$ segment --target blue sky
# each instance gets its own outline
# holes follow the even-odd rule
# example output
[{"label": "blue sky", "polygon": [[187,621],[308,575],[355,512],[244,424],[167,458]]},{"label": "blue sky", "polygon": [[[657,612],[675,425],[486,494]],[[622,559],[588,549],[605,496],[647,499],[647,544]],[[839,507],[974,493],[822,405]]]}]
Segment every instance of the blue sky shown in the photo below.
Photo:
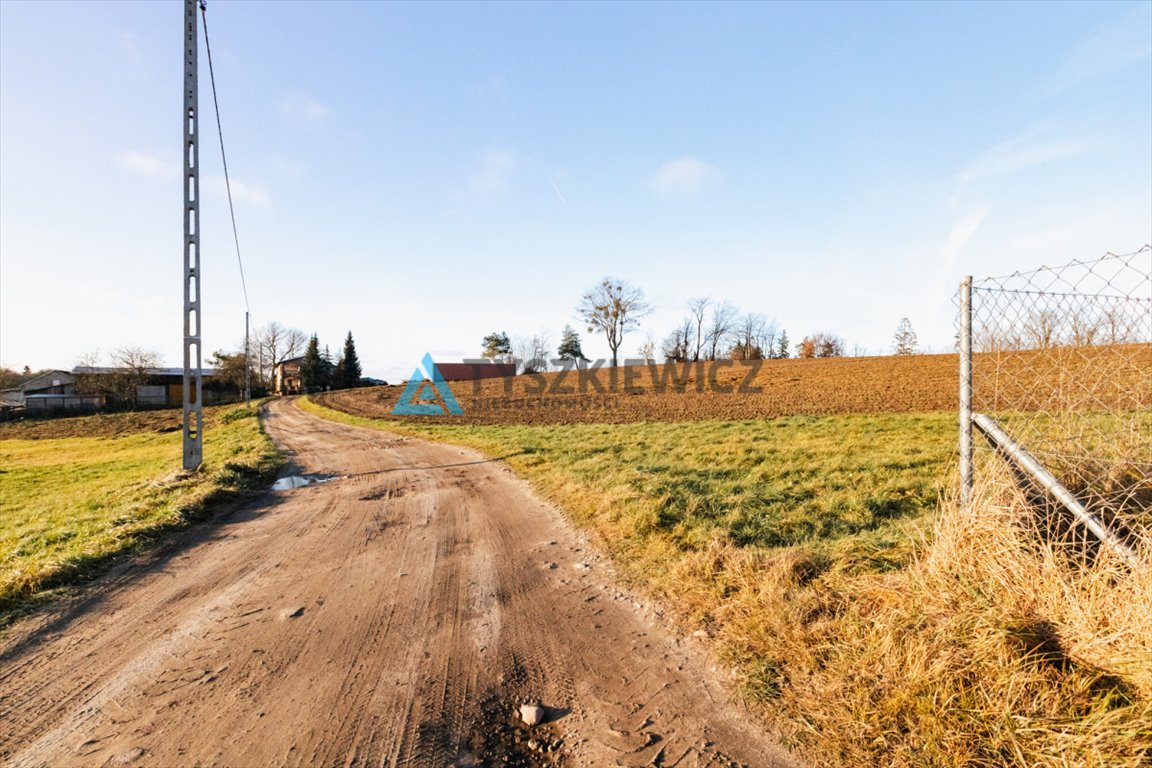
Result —
[{"label": "blue sky", "polygon": [[[658,340],[672,330],[692,296],[708,295],[775,318],[795,341],[814,331],[829,331],[872,353],[886,351],[900,317],[909,316],[925,347],[951,349],[954,289],[962,274],[997,274],[1136,249],[1152,240],[1152,3],[695,3],[395,3],[213,2],[208,17],[253,316],[315,332],[335,350],[352,329],[367,374],[405,378],[427,350],[443,361],[476,355],[486,332],[560,335],[583,291],[608,273],[640,285],[657,310],[621,351],[633,354],[649,330]],[[71,367],[83,354],[133,343],[154,348],[173,366],[181,356],[181,2],[0,3],[0,362],[10,367]],[[204,57],[201,53],[204,349],[233,348],[242,340],[244,306],[224,195]],[[588,356],[608,356],[602,339],[584,333]]]}]

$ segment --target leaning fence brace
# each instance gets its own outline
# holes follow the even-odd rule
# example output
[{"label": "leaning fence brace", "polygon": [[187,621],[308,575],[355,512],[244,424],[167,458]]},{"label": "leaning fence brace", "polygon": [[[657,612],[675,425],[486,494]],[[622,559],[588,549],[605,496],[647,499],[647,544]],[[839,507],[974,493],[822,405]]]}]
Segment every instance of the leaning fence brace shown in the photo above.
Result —
[{"label": "leaning fence brace", "polygon": [[[960,488],[962,504],[968,508],[977,468],[972,429],[979,429],[999,455],[1007,458],[1071,513],[1079,528],[1089,532],[1130,565],[1140,562],[1137,541],[1152,547],[1152,246],[1127,254],[1108,254],[1098,259],[976,281],[964,277],[958,293],[958,344],[960,355]],[[1120,529],[1132,535],[1129,541],[1117,533]]]},{"label": "leaning fence brace", "polygon": [[1133,568],[1139,567],[1140,560],[1136,552],[1130,547],[1095,514],[1091,512],[1066,488],[1029,452],[1002,429],[993,419],[983,414],[972,414],[972,423],[989,441],[996,449],[1004,453],[1017,467],[1031,475],[1038,485],[1052,496],[1098,539]]}]

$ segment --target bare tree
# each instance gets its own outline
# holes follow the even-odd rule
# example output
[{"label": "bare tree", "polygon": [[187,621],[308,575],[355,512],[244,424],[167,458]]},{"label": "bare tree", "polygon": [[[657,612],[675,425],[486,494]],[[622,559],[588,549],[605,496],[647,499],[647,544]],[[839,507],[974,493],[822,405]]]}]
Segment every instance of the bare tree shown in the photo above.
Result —
[{"label": "bare tree", "polygon": [[691,320],[694,327],[694,342],[692,346],[692,361],[699,361],[706,339],[704,326],[707,310],[712,300],[708,297],[700,297],[687,301]]},{"label": "bare tree", "polygon": [[765,318],[756,335],[756,342],[763,352],[766,358],[773,358],[787,356],[781,353],[781,347],[784,353],[788,351],[787,333],[779,330],[774,319]]},{"label": "bare tree", "polygon": [[734,320],[731,334],[733,343],[728,355],[735,360],[751,360],[768,358],[776,355],[776,337],[777,333],[775,321],[770,320],[757,313],[747,313]]},{"label": "bare tree", "polygon": [[308,340],[305,334],[298,329],[286,327],[275,321],[271,321],[257,331],[255,340],[256,356],[255,363],[266,388],[272,389],[275,368],[280,362],[301,355]]},{"label": "bare tree", "polygon": [[99,394],[104,391],[99,381],[100,377],[87,372],[88,369],[99,368],[101,355],[99,349],[82,354],[77,360],[74,370],[74,374],[76,391],[80,394]]},{"label": "bare tree", "polygon": [[645,362],[650,363],[655,361],[656,347],[656,341],[653,333],[650,330],[646,335],[645,340],[640,346],[637,351],[640,356]]},{"label": "bare tree", "polygon": [[661,351],[665,359],[672,362],[685,362],[690,359],[692,350],[693,322],[691,318],[684,318],[681,323],[662,343]]},{"label": "bare tree", "polygon": [[110,356],[112,366],[117,371],[108,376],[106,386],[122,403],[136,405],[139,386],[145,384],[153,373],[162,363],[162,357],[157,351],[135,345],[128,345],[114,349]]},{"label": "bare tree", "polygon": [[130,345],[117,348],[110,354],[113,366],[130,370],[137,375],[147,375],[147,370],[158,368],[162,361],[162,357],[157,351],[135,345]]},{"label": "bare tree", "polygon": [[1070,342],[1074,347],[1093,346],[1101,328],[1101,322],[1099,317],[1093,317],[1084,311],[1076,311],[1070,315],[1069,320],[1071,337]]},{"label": "bare tree", "polygon": [[908,317],[903,317],[899,323],[893,338],[893,350],[895,355],[902,356],[913,355],[919,352],[917,336]]},{"label": "bare tree", "polygon": [[726,342],[735,327],[738,314],[737,308],[728,301],[724,300],[713,306],[706,334],[706,339],[708,347],[707,359],[716,360],[721,350],[722,345]]},{"label": "bare tree", "polygon": [[646,301],[642,290],[623,280],[606,277],[598,284],[584,293],[577,308],[578,313],[588,324],[589,333],[599,328],[604,334],[611,352],[613,368],[618,365],[618,350],[627,332],[637,327],[640,320],[652,313],[652,308]]},{"label": "bare tree", "polygon": [[1123,306],[1113,305],[1103,310],[1098,325],[1102,334],[1101,343],[1110,344],[1122,344],[1135,343],[1142,340],[1142,334],[1146,332],[1148,316],[1146,312],[1126,312]]},{"label": "bare tree", "polygon": [[1037,349],[1049,349],[1058,345],[1058,332],[1060,321],[1055,311],[1047,308],[1032,312],[1025,320],[1023,331],[1028,348]]},{"label": "bare tree", "polygon": [[521,372],[525,374],[547,372],[550,367],[549,361],[551,344],[550,334],[546,331],[542,331],[530,337],[517,337],[512,341],[513,357],[521,366]]}]

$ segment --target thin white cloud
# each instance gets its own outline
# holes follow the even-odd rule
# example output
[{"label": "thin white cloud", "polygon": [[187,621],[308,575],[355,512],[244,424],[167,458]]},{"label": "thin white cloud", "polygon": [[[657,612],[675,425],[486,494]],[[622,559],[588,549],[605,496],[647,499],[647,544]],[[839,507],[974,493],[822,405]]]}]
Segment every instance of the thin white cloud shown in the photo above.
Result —
[{"label": "thin white cloud", "polygon": [[661,194],[672,195],[690,195],[699,191],[710,181],[718,175],[716,167],[691,156],[685,156],[666,163],[657,170],[650,180],[651,187]]},{"label": "thin white cloud", "polygon": [[974,235],[990,211],[987,205],[981,205],[970,210],[955,223],[950,232],[942,252],[942,259],[947,266],[952,266],[956,261],[960,251],[963,247]]},{"label": "thin white cloud", "polygon": [[281,99],[280,108],[285,115],[309,124],[316,125],[327,121],[331,114],[331,110],[325,105],[306,95],[298,93],[288,93]]},{"label": "thin white cloud", "polygon": [[1033,133],[995,145],[983,152],[959,172],[958,181],[962,184],[979,179],[1017,171],[1088,152],[1095,147],[1094,142],[1076,138],[1046,139],[1037,139]]},{"label": "thin white cloud", "polygon": [[1115,223],[1110,216],[1102,214],[1094,214],[1077,219],[1064,222],[1057,226],[1046,229],[1020,234],[1011,241],[1009,248],[1014,253],[1031,253],[1050,254],[1067,248],[1070,243],[1079,244],[1086,241],[1090,242],[1097,233],[1108,231]]},{"label": "thin white cloud", "polygon": [[510,107],[506,94],[508,90],[508,84],[502,79],[488,72],[485,80],[477,83],[470,89],[470,97],[477,101],[486,103],[497,102],[505,109],[509,109]]},{"label": "thin white cloud", "polygon": [[130,60],[134,62],[140,62],[143,57],[139,43],[135,34],[129,31],[125,31],[120,34],[119,40],[122,48]]},{"label": "thin white cloud", "polygon": [[[179,164],[151,154],[134,150],[121,153],[117,158],[121,166],[135,173],[152,178],[164,180],[177,179],[182,175]],[[264,188],[260,185],[233,178],[231,184],[233,201],[249,203],[261,208],[271,208],[271,202]],[[201,183],[205,191],[226,200],[227,188],[224,177],[220,175],[202,176]]]},{"label": "thin white cloud", "polygon": [[[233,201],[237,203],[249,203],[261,208],[267,209],[271,207],[270,199],[262,186],[245,182],[231,177],[230,184]],[[223,176],[210,176],[203,181],[207,190],[223,199],[227,199],[227,186]]]},{"label": "thin white cloud", "polygon": [[275,156],[268,158],[268,164],[271,170],[284,176],[295,178],[303,177],[304,171],[303,166],[297,162],[281,156]]},{"label": "thin white cloud", "polygon": [[567,205],[566,199],[552,175],[548,172],[547,178],[561,203],[565,206]]},{"label": "thin white cloud", "polygon": [[502,148],[489,148],[482,154],[479,171],[472,177],[470,184],[471,190],[476,193],[488,193],[501,191],[507,188],[509,177],[515,163],[514,155],[510,150]]},{"label": "thin white cloud", "polygon": [[1132,65],[1152,57],[1152,41],[1147,32],[1152,23],[1152,5],[1145,3],[1133,4],[1131,9],[1084,39],[1078,44],[1040,90],[1040,97],[1049,97],[1061,91],[1081,84],[1113,71]]},{"label": "thin white cloud", "polygon": [[166,178],[176,177],[180,175],[179,163],[147,153],[134,150],[119,153],[117,160],[124,168],[146,176]]}]

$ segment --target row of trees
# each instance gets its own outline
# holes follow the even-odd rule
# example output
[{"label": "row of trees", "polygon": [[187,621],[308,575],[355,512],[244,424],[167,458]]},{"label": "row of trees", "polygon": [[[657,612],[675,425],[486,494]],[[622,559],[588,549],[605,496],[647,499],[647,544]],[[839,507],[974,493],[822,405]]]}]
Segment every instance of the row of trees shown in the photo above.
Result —
[{"label": "row of trees", "polygon": [[583,355],[580,336],[570,325],[566,325],[554,354],[551,349],[551,335],[545,330],[530,336],[510,338],[506,332],[495,332],[483,337],[481,356],[499,362],[516,363],[520,365],[522,374],[547,371],[552,360],[577,361],[587,362],[588,358]]},{"label": "row of trees", "polygon": [[[326,344],[322,349],[317,335],[307,336],[301,331],[273,321],[257,329],[249,346],[252,357],[250,374],[255,394],[273,391],[276,366],[285,361],[302,356],[300,376],[302,387],[312,390],[352,388],[361,385],[362,370],[351,331],[347,335],[340,355],[335,359]],[[223,379],[239,386],[244,387],[246,360],[242,344],[237,352],[216,351],[211,357],[210,364],[221,372]]]},{"label": "row of trees", "polygon": [[[347,334],[341,354],[335,361],[326,347],[321,350],[317,336],[308,337],[300,330],[272,322],[255,330],[250,343],[251,361],[250,368],[241,342],[238,351],[217,350],[204,362],[220,374],[204,384],[206,388],[242,391],[250,379],[253,395],[258,396],[273,391],[275,367],[283,361],[303,356],[302,371],[303,386],[314,389],[347,388],[361,385],[362,370],[351,332]],[[162,356],[155,350],[136,345],[127,345],[114,349],[105,355],[98,352],[87,353],[79,358],[77,365],[82,368],[110,367],[117,371],[96,376],[80,374],[76,376],[76,389],[83,394],[109,394],[124,404],[133,402],[138,387],[148,382],[152,371],[163,366]],[[23,374],[2,370],[4,386],[17,386],[34,374],[26,367]]]},{"label": "row of trees", "polygon": [[333,389],[345,389],[360,386],[362,372],[351,330],[346,336],[340,357],[334,363],[327,346],[321,351],[318,336],[314,333],[308,341],[300,366],[301,387],[306,391]]},{"label": "row of trees", "polygon": [[[787,332],[777,326],[776,321],[754,312],[743,313],[726,299],[717,301],[709,297],[696,297],[687,302],[688,314],[661,344],[660,351],[665,360],[680,362],[727,358],[745,360],[790,357],[791,350]],[[577,309],[579,316],[588,323],[588,332],[602,331],[612,353],[612,365],[618,364],[618,351],[626,334],[639,326],[641,320],[653,311],[642,290],[626,281],[607,277],[583,295]],[[832,334],[821,332],[806,336],[796,347],[798,357],[835,357],[845,355],[844,339]],[[918,353],[917,339],[908,318],[902,318],[894,338],[893,351],[900,355]],[[655,359],[655,342],[651,334],[639,350],[645,360]]]},{"label": "row of trees", "polygon": [[1107,298],[1094,302],[1086,300],[1073,309],[1061,306],[1057,300],[1053,305],[1046,305],[1043,298],[1037,298],[1041,305],[1025,311],[1008,312],[1009,307],[997,307],[997,312],[986,314],[972,343],[977,351],[1045,350],[1063,347],[1082,347],[1133,344],[1146,340],[1148,328],[1148,309],[1137,300]]},{"label": "row of trees", "polygon": [[225,381],[242,389],[245,385],[246,373],[250,377],[253,395],[262,395],[272,391],[274,387],[275,369],[282,362],[302,355],[309,339],[301,330],[285,326],[278,322],[272,321],[263,326],[256,328],[249,343],[249,356],[245,356],[244,343],[237,344],[237,351],[216,350],[209,359],[210,366],[218,370]]},{"label": "row of trees", "polygon": [[19,387],[20,385],[45,371],[32,371],[30,367],[25,365],[21,371],[11,368],[0,366],[0,390]]},{"label": "row of trees", "polygon": [[665,359],[676,362],[692,362],[725,358],[748,360],[789,357],[789,342],[787,332],[779,328],[774,320],[754,312],[742,313],[727,300],[715,301],[708,297],[698,297],[687,302],[688,314],[662,343],[661,352]]},{"label": "row of trees", "polygon": [[[663,359],[675,362],[691,362],[720,359],[749,360],[790,357],[792,350],[787,332],[778,326],[775,320],[754,312],[742,312],[728,300],[715,300],[710,297],[696,297],[687,302],[688,313],[658,347],[651,332],[637,350],[643,359],[655,362],[658,350]],[[602,332],[611,353],[613,367],[619,363],[619,351],[627,334],[633,331],[654,311],[641,289],[624,280],[606,277],[582,295],[576,311],[589,333]],[[525,373],[547,370],[549,359],[584,360],[579,335],[571,326],[566,326],[555,356],[551,355],[551,342],[547,332],[513,339],[504,332],[491,333],[482,340],[482,355],[490,359],[520,363]],[[805,336],[796,346],[795,355],[804,358],[837,357],[845,355],[845,343],[841,337],[824,331]],[[893,352],[901,356],[919,352],[915,333],[908,318],[902,318],[893,339]]]}]

